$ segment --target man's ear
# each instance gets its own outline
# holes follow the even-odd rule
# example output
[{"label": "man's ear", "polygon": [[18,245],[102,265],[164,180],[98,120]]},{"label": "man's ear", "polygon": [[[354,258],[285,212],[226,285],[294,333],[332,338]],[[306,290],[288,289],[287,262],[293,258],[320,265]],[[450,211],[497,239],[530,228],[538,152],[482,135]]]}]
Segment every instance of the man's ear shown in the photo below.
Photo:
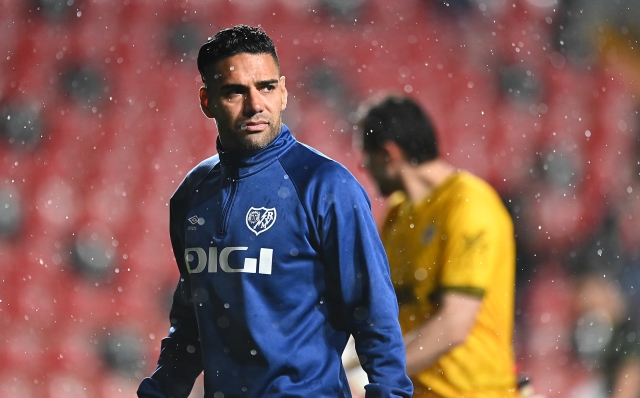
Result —
[{"label": "man's ear", "polygon": [[388,165],[389,164],[395,164],[399,162],[407,161],[403,151],[398,145],[398,144],[392,141],[387,141],[382,144],[382,149],[384,150]]},{"label": "man's ear", "polygon": [[211,111],[209,107],[209,101],[207,89],[206,87],[201,87],[199,93],[200,102],[201,108],[204,114],[209,118],[214,118],[214,114]]},{"label": "man's ear", "polygon": [[280,79],[280,83],[282,91],[282,110],[285,110],[287,105],[288,93],[285,84],[285,76],[281,76]]}]

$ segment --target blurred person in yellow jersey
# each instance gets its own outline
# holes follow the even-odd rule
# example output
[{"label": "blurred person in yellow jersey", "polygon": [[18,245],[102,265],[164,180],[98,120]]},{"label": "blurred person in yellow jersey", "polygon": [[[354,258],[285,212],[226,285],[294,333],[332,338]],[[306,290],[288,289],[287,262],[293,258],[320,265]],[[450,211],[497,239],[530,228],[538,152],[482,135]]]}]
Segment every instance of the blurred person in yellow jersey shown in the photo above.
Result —
[{"label": "blurred person in yellow jersey", "polygon": [[359,127],[365,167],[376,183],[382,195],[389,197],[390,209],[382,226],[381,235],[389,260],[392,278],[400,308],[400,321],[406,345],[407,373],[415,383],[415,397],[504,398],[518,397],[512,342],[514,323],[515,241],[512,221],[498,194],[488,183],[468,172],[456,168],[439,157],[437,138],[432,123],[418,104],[410,98],[392,95],[363,105]]}]

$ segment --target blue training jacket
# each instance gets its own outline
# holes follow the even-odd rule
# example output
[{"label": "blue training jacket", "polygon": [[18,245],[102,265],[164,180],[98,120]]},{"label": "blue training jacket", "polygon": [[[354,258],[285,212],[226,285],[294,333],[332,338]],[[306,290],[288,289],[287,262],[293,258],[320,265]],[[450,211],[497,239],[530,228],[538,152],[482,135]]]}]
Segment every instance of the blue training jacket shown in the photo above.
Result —
[{"label": "blue training jacket", "polygon": [[413,387],[405,372],[404,344],[397,319],[398,307],[390,279],[387,259],[372,216],[367,193],[345,167],[295,140],[285,125],[275,141],[259,151],[245,154],[223,152],[218,142],[218,154],[202,162],[189,173],[170,201],[170,236],[181,277],[174,295],[170,316],[171,326],[168,337],[163,339],[157,367],[152,376],[143,380],[138,391],[138,397],[152,398],[187,397],[197,377],[204,369],[205,398],[274,397],[334,398],[351,396],[340,358],[350,335],[354,335],[357,351],[371,383],[366,386],[367,397],[411,397]]}]

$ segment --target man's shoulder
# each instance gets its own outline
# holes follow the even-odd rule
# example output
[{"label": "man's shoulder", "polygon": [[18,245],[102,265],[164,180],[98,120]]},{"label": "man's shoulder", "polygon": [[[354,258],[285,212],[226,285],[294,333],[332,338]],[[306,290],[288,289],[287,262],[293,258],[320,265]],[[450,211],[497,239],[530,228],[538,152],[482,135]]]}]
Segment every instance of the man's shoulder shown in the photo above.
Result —
[{"label": "man's shoulder", "polygon": [[460,172],[456,181],[451,188],[448,207],[450,211],[459,211],[465,213],[471,212],[474,219],[497,219],[501,217],[510,218],[509,214],[501,197],[497,190],[490,185],[487,181],[475,175],[468,172]]},{"label": "man's shoulder", "polygon": [[347,179],[355,181],[355,178],[349,170],[342,164],[332,159],[316,149],[303,143],[297,142],[293,147],[279,158],[280,163],[287,172],[290,178],[297,182],[307,182],[311,180],[328,179],[323,181],[328,184],[333,180],[339,181]]},{"label": "man's shoulder", "polygon": [[189,171],[174,193],[173,198],[177,199],[193,191],[207,176],[215,167],[219,162],[219,157],[217,154],[200,162],[199,164]]},{"label": "man's shoulder", "polygon": [[219,162],[219,156],[220,155],[216,154],[202,161],[191,170],[187,175],[185,179],[190,178],[198,178],[206,176]]},{"label": "man's shoulder", "polygon": [[370,201],[362,185],[344,165],[330,158],[312,147],[298,142],[288,151],[279,158],[279,162],[293,185],[301,201],[306,204],[317,203],[331,204],[335,199],[340,198],[342,203],[353,202],[358,203],[363,199],[370,208]]},{"label": "man's shoulder", "polygon": [[451,187],[453,192],[455,192],[456,196],[462,196],[468,199],[496,201],[501,201],[500,196],[493,186],[490,185],[487,181],[476,175],[466,171],[459,171],[455,177],[455,181]]},{"label": "man's shoulder", "polygon": [[396,191],[389,196],[387,200],[387,214],[386,218],[396,218],[401,211],[409,204],[409,200],[406,194],[402,191]]}]

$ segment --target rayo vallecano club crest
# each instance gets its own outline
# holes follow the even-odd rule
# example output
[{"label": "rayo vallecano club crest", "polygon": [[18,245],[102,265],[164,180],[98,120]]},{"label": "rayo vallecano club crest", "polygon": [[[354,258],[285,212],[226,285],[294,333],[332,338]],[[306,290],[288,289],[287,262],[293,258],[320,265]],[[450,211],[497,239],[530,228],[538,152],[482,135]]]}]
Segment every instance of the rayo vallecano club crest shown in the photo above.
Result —
[{"label": "rayo vallecano club crest", "polygon": [[256,234],[256,236],[264,232],[272,227],[276,219],[277,213],[275,208],[266,208],[262,207],[258,208],[251,207],[247,213],[246,218],[246,224],[249,229]]}]

